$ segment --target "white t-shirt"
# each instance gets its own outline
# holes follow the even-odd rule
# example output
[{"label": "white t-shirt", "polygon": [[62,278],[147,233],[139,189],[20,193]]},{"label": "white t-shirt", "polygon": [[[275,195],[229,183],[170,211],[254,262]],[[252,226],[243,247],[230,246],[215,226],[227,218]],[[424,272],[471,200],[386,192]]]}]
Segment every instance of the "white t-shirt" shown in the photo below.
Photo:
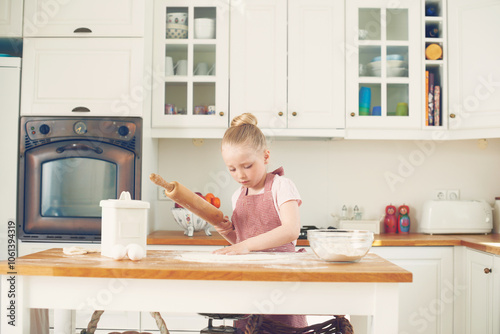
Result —
[{"label": "white t-shirt", "polygon": [[[282,204],[288,201],[293,200],[297,200],[299,207],[302,203],[299,193],[294,183],[289,179],[283,176],[275,175],[271,190],[273,198],[274,205],[278,214],[281,220],[279,208]],[[236,206],[236,203],[244,187],[242,185],[232,196],[232,202],[233,212]],[[264,192],[265,188],[263,188],[260,193]]]}]

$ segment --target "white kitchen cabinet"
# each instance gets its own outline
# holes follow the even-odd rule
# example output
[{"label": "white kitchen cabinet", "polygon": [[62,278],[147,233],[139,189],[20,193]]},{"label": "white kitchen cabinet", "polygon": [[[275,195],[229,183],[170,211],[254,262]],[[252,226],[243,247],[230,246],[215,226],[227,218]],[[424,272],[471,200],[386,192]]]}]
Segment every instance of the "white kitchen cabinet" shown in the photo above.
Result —
[{"label": "white kitchen cabinet", "polygon": [[[258,117],[260,127],[275,130],[275,134],[279,134],[281,129],[335,129],[344,127],[344,66],[342,45],[344,38],[344,1],[288,1],[284,0],[260,1],[239,1],[231,7],[230,76],[230,118],[249,111]],[[318,131],[310,130],[313,136]]]},{"label": "white kitchen cabinet", "polygon": [[[224,0],[199,0],[188,3],[181,0],[156,0],[154,14],[153,60],[154,82],[152,88],[152,127],[157,137],[188,136],[200,137],[201,132],[206,137],[207,129],[214,130],[220,138],[228,125],[228,84],[229,2]],[[168,21],[169,16],[183,16],[187,16],[187,24],[181,25]],[[214,27],[213,35],[209,33],[212,22]]]},{"label": "white kitchen cabinet", "polygon": [[22,37],[23,8],[23,1],[17,0],[0,0],[0,37]]},{"label": "white kitchen cabinet", "polygon": [[364,133],[348,132],[353,129],[372,130],[422,130],[422,92],[421,88],[422,66],[421,1],[404,0],[390,3],[384,0],[351,0],[346,2],[346,30],[345,49],[346,79],[346,134],[354,138]]},{"label": "white kitchen cabinet", "polygon": [[[144,35],[145,15],[145,0],[61,0],[24,0],[24,37],[77,37],[81,36],[88,37],[139,37]],[[14,2],[23,2],[18,0]]]},{"label": "white kitchen cabinet", "polygon": [[498,316],[500,299],[499,296],[500,292],[499,275],[495,272],[500,269],[500,260],[494,255],[467,248],[465,263],[466,264],[465,271],[466,275],[465,280],[466,291],[465,312],[465,333],[468,334],[482,333],[487,334],[499,333],[500,325],[500,320]]},{"label": "white kitchen cabinet", "polygon": [[125,117],[142,115],[143,81],[143,39],[139,38],[24,38],[21,101],[21,115],[46,116],[118,116]]},{"label": "white kitchen cabinet", "polygon": [[472,138],[496,137],[500,136],[500,91],[499,87],[500,65],[498,58],[500,51],[500,43],[492,42],[489,37],[500,31],[500,23],[498,19],[500,15],[500,1],[481,0],[472,2],[465,0],[454,0],[448,2],[448,12],[449,32],[448,36],[449,54],[449,130],[468,130]]},{"label": "white kitchen cabinet", "polygon": [[[409,271],[413,274],[413,282],[400,284],[399,333],[428,333],[453,334],[454,279],[453,268],[454,262],[453,247],[372,247],[370,252],[375,253]],[[363,333],[363,331],[356,329],[356,333]]]}]

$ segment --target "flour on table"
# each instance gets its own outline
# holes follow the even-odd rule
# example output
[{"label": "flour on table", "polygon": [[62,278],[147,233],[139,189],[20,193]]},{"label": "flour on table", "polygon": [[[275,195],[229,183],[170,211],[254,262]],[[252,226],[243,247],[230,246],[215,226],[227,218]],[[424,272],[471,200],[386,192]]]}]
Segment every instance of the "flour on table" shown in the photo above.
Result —
[{"label": "flour on table", "polygon": [[273,253],[255,253],[236,255],[229,255],[217,254],[205,252],[189,252],[183,253],[180,256],[182,260],[198,262],[246,262],[251,261],[272,262],[285,260],[290,259],[292,253],[290,254],[285,253],[281,254]]}]

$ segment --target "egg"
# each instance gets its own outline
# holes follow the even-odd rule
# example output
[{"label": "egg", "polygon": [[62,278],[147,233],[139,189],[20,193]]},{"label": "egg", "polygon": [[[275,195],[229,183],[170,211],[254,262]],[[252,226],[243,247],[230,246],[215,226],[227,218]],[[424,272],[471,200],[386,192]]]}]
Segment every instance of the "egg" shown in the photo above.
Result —
[{"label": "egg", "polygon": [[111,257],[116,260],[120,260],[124,258],[127,254],[127,248],[124,246],[120,244],[117,244],[113,246],[111,250]]},{"label": "egg", "polygon": [[144,250],[140,245],[136,244],[128,244],[126,250],[127,248],[127,254],[130,260],[135,261],[141,260],[145,255],[145,251]]}]

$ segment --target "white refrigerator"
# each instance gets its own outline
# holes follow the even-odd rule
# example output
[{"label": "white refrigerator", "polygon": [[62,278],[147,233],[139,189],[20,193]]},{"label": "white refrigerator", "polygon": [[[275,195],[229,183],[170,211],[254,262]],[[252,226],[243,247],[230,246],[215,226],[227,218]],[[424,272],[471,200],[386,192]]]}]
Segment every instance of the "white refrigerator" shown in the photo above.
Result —
[{"label": "white refrigerator", "polygon": [[[16,224],[17,198],[18,140],[20,89],[21,57],[0,57],[0,123],[1,127],[0,136],[0,260],[6,260],[8,257],[8,239],[16,240]],[[17,245],[15,249],[17,252]]]}]

